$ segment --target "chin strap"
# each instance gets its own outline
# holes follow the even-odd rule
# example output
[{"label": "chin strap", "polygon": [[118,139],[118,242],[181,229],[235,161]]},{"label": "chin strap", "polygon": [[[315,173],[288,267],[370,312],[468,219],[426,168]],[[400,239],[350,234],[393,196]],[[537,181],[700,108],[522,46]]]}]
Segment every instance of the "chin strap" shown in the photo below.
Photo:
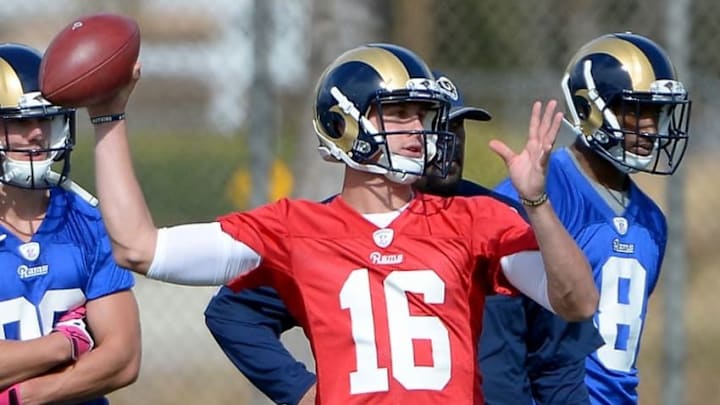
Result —
[{"label": "chin strap", "polygon": [[383,176],[395,183],[406,185],[411,184],[417,181],[421,177],[413,174],[390,171]]},{"label": "chin strap", "polygon": [[65,178],[65,180],[60,183],[60,175],[53,171],[49,171],[46,176],[47,183],[54,186],[58,186],[66,190],[74,193],[93,207],[97,207],[99,203],[99,200],[89,192],[69,178]]},{"label": "chin strap", "polygon": [[47,159],[39,161],[18,161],[5,156],[2,162],[2,174],[3,182],[12,185],[23,188],[33,188],[37,185],[41,185],[46,180],[46,176],[52,164],[52,159]]}]

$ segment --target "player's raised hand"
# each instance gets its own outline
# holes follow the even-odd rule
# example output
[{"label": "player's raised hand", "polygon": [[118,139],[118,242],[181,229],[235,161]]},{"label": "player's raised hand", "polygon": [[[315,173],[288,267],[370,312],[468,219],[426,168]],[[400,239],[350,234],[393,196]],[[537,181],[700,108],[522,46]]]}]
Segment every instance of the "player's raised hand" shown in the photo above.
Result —
[{"label": "player's raised hand", "polygon": [[543,111],[542,102],[537,101],[533,104],[528,133],[528,139],[524,149],[517,154],[502,142],[497,140],[492,140],[489,145],[504,161],[508,169],[510,180],[518,192],[520,197],[532,201],[538,201],[544,194],[547,168],[550,155],[562,121],[563,112],[555,112],[557,105],[557,100],[550,100]]},{"label": "player's raised hand", "polygon": [[17,384],[16,384],[0,392],[0,405],[21,405],[22,403],[20,398],[20,394],[19,389]]},{"label": "player's raised hand", "polygon": [[113,95],[99,103],[87,106],[88,116],[93,117],[111,115],[124,113],[131,94],[135,87],[141,76],[141,64],[139,61],[134,64],[132,76],[130,82],[125,85],[121,88]]},{"label": "player's raised hand", "polygon": [[77,360],[81,355],[91,350],[94,346],[94,341],[90,333],[87,329],[85,318],[86,311],[84,306],[80,306],[69,311],[59,319],[53,328],[53,332],[61,333],[67,337],[71,344],[72,352],[71,356],[73,360]]}]

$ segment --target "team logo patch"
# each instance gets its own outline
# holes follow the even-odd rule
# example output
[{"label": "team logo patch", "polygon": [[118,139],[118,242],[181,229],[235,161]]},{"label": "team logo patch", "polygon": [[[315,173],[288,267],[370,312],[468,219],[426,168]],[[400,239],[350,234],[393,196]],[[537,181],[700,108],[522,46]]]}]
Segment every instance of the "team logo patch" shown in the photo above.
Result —
[{"label": "team logo patch", "polygon": [[370,260],[373,264],[380,265],[388,265],[399,264],[403,262],[404,258],[404,254],[396,254],[384,255],[379,252],[372,252],[370,255]]},{"label": "team logo patch", "polygon": [[625,243],[621,241],[617,238],[615,238],[612,243],[613,248],[613,252],[614,251],[619,253],[632,254],[635,252],[635,248],[634,244],[630,243]]},{"label": "team logo patch", "polygon": [[44,265],[29,267],[30,266],[20,265],[17,270],[18,275],[21,279],[25,279],[40,276],[47,274],[49,270],[48,265]]},{"label": "team logo patch", "polygon": [[22,257],[30,261],[36,261],[40,254],[40,247],[39,243],[35,242],[30,242],[19,246],[18,249]]},{"label": "team logo patch", "polygon": [[377,246],[381,248],[385,248],[389,246],[392,242],[394,237],[394,231],[391,229],[384,228],[386,229],[379,229],[373,233],[373,238],[374,242]]},{"label": "team logo patch", "polygon": [[617,217],[613,218],[613,223],[615,227],[615,228],[620,235],[624,235],[627,233],[628,229],[628,223],[626,219],[622,217]]},{"label": "team logo patch", "polygon": [[447,94],[453,101],[457,101],[459,97],[457,89],[451,80],[444,76],[442,76],[436,79],[437,84],[441,91]]}]

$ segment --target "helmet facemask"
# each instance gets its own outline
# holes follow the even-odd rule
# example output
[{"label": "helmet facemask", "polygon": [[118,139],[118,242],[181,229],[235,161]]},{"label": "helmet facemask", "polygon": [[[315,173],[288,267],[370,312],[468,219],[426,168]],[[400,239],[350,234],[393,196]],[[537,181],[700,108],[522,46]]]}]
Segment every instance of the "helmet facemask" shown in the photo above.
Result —
[{"label": "helmet facemask", "polygon": [[[621,123],[635,122],[634,126],[620,125],[616,127],[602,126],[601,131],[614,135],[615,145],[606,148],[610,156],[619,168],[628,170],[630,172],[640,171],[656,174],[667,175],[671,174],[677,169],[687,147],[690,103],[686,94],[667,96],[650,93],[628,93],[623,95],[618,107],[614,109],[616,118]],[[648,115],[647,111],[653,111],[656,131],[652,134],[642,130],[639,120]],[[631,151],[638,149],[651,149],[648,154],[639,154]],[[633,143],[627,139],[636,139]]]},{"label": "helmet facemask", "polygon": [[[61,183],[66,180],[70,169],[70,154],[74,145],[74,110],[53,106],[41,96],[39,92],[31,92],[21,96],[17,106],[0,108],[0,126],[3,132],[0,141],[0,182],[21,188],[34,189],[44,189]],[[43,121],[50,120],[49,133],[45,142],[41,147],[32,147],[12,145],[9,132],[9,125],[11,121],[34,120]],[[56,173],[51,170],[56,163],[59,168]]]}]

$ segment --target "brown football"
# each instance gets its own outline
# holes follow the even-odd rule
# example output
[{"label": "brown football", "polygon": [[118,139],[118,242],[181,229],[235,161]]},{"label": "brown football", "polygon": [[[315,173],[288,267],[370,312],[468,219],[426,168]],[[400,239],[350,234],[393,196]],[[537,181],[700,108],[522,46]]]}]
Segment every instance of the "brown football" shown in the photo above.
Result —
[{"label": "brown football", "polygon": [[83,16],[73,21],[54,37],[44,54],[40,68],[39,79],[41,92],[45,98],[55,105],[71,107],[82,107],[94,104],[111,96],[131,80],[133,67],[139,56],[140,44],[140,32],[138,24],[134,19],[116,14],[102,13]]}]

